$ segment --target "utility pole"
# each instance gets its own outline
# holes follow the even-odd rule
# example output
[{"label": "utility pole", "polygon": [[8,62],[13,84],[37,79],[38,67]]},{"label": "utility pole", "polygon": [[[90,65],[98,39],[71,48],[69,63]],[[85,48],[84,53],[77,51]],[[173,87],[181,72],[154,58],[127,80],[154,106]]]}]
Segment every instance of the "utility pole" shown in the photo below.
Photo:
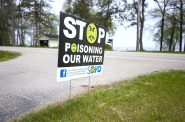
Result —
[{"label": "utility pole", "polygon": [[142,1],[138,0],[137,14],[137,31],[136,44],[136,51],[139,51],[140,35],[140,17],[141,11],[140,10],[141,2]]}]

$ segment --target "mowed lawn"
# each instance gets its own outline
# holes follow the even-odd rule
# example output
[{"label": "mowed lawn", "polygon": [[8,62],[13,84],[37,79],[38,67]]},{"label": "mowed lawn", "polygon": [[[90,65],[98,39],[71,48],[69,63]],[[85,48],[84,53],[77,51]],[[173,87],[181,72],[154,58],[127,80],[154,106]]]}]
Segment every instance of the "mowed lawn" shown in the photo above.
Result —
[{"label": "mowed lawn", "polygon": [[21,55],[21,54],[16,52],[2,51],[0,49],[0,62],[9,60],[17,57]]},{"label": "mowed lawn", "polygon": [[141,76],[132,80],[124,81],[111,85],[105,86],[101,86],[91,90],[89,94],[82,95],[74,98],[69,103],[68,101],[60,104],[51,105],[39,111],[30,113],[21,118],[12,121],[29,122],[65,122],[69,121],[76,122],[122,122],[126,121],[133,122],[184,122],[185,120],[185,71],[172,71],[174,70],[166,72],[157,72],[150,75]]}]

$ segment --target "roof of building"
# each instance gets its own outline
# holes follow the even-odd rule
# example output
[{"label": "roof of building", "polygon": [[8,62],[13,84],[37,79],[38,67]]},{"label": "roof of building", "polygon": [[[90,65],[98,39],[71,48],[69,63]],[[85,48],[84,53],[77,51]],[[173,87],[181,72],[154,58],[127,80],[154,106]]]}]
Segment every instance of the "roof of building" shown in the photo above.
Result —
[{"label": "roof of building", "polygon": [[59,37],[59,35],[53,34],[48,34],[44,33],[43,35],[49,38],[58,39]]}]

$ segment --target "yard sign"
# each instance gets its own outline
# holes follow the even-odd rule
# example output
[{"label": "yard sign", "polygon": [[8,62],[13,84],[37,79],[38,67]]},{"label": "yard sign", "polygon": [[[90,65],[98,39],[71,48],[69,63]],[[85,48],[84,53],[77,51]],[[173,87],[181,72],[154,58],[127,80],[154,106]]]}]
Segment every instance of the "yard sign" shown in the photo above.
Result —
[{"label": "yard sign", "polygon": [[59,45],[58,62],[57,77],[57,81],[62,81],[80,78],[103,73],[102,72],[104,57],[105,42],[106,32],[104,28],[96,25],[94,23],[88,22],[78,18],[61,12],[60,15],[60,22],[59,41]]}]

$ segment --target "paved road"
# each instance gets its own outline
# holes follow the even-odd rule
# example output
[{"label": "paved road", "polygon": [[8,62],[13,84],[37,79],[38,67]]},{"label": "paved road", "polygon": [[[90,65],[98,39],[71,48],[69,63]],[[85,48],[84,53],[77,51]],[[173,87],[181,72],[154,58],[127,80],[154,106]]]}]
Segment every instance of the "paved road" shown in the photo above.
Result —
[{"label": "paved road", "polygon": [[[55,101],[67,99],[69,91],[69,81],[57,83],[56,80],[57,58],[57,49],[30,48],[3,47],[0,47],[0,50],[8,50],[21,52],[22,56],[12,60],[4,62],[0,62],[0,122],[11,118],[16,117],[36,108],[39,108]],[[106,52],[105,55],[104,70],[103,75],[91,78],[91,85],[104,84],[112,83],[118,81],[135,77],[141,75],[157,71],[172,69],[185,69],[185,55],[177,54],[169,54],[147,53],[123,52]],[[84,79],[72,80],[72,93],[75,94],[87,88],[83,86],[88,84],[88,78],[82,78]]]}]

